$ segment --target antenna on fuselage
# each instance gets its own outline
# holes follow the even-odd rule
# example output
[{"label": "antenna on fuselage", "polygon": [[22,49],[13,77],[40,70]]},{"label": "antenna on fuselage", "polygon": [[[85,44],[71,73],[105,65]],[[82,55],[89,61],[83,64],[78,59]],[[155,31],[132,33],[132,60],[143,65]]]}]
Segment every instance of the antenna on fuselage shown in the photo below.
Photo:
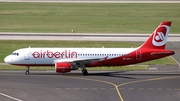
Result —
[{"label": "antenna on fuselage", "polygon": [[31,48],[31,46],[27,47],[30,48]]},{"label": "antenna on fuselage", "polygon": [[105,46],[101,47],[104,48],[104,47]]}]

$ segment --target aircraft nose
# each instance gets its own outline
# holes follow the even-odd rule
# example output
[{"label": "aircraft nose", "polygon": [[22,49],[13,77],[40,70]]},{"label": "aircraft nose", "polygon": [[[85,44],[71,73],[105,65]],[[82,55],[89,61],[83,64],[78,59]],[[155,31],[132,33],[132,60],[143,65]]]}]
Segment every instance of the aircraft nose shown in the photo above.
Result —
[{"label": "aircraft nose", "polygon": [[11,63],[12,61],[12,59],[8,56],[4,58],[4,62],[7,63]]}]

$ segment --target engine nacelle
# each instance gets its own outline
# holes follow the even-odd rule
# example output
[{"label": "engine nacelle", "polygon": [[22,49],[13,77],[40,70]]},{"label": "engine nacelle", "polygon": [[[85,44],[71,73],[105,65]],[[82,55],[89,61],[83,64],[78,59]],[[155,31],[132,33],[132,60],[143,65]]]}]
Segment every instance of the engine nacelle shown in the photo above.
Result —
[{"label": "engine nacelle", "polygon": [[55,65],[56,72],[60,73],[64,73],[69,72],[72,70],[74,70],[78,69],[77,66],[73,65],[72,63],[66,62],[57,62]]}]

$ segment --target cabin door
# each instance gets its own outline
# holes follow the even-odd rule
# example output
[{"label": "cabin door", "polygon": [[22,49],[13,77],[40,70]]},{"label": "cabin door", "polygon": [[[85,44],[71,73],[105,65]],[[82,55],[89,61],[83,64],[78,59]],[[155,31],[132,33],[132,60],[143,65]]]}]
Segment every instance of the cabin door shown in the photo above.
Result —
[{"label": "cabin door", "polygon": [[141,50],[137,50],[136,53],[136,60],[141,60],[142,55]]},{"label": "cabin door", "polygon": [[28,49],[25,50],[25,55],[24,56],[25,60],[30,60],[30,50]]}]

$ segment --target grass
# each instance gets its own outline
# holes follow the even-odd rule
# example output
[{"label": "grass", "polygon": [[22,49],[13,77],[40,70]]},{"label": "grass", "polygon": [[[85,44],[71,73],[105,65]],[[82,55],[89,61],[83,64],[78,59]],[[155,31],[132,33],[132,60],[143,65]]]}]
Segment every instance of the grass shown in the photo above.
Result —
[{"label": "grass", "polygon": [[[26,70],[26,67],[22,66],[6,65],[0,65],[0,70]],[[30,67],[30,70],[54,70],[54,67]]]},{"label": "grass", "polygon": [[112,4],[114,3],[107,4],[73,3],[8,3],[0,2],[0,32],[57,32],[61,33],[71,32],[73,28],[74,32],[85,33],[151,33],[158,26],[161,21],[169,20],[173,22],[171,30],[171,33],[180,33],[179,27],[180,25],[180,3],[160,4],[128,4],[124,3]]},{"label": "grass", "polygon": [[146,62],[141,63],[139,64],[146,65],[176,65],[177,63],[170,57],[165,57],[165,58],[154,60]]}]

